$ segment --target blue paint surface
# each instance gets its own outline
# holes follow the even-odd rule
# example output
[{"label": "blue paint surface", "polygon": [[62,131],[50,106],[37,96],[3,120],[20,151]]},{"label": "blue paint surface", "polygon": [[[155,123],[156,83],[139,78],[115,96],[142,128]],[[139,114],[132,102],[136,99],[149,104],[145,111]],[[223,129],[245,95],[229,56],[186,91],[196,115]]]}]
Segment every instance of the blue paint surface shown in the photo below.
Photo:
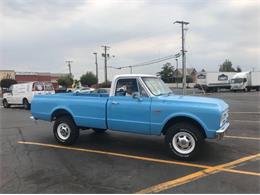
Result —
[{"label": "blue paint surface", "polygon": [[120,96],[110,96],[107,94],[79,94],[71,93],[69,94],[59,94],[44,96],[34,96],[31,106],[32,117],[33,116],[38,119],[50,121],[53,113],[58,110],[64,110],[71,114],[77,126],[82,127],[108,129],[116,131],[121,131],[152,135],[160,135],[164,127],[168,121],[176,117],[188,117],[198,122],[203,128],[207,138],[216,138],[216,132],[220,127],[221,114],[228,109],[228,105],[223,100],[212,98],[190,96],[168,95],[164,95],[153,97],[143,97],[140,99],[136,99],[132,97]]}]

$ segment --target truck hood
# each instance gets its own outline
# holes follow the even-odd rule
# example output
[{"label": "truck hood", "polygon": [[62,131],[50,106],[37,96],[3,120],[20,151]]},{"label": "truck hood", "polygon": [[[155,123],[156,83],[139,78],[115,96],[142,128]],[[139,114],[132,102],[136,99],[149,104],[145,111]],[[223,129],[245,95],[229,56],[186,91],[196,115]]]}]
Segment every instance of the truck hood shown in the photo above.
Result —
[{"label": "truck hood", "polygon": [[215,98],[202,97],[196,96],[192,96],[174,95],[164,95],[157,97],[161,100],[168,101],[178,101],[182,103],[190,103],[206,105],[210,105],[218,107],[221,112],[222,112],[228,109],[228,104],[223,101],[223,100]]}]

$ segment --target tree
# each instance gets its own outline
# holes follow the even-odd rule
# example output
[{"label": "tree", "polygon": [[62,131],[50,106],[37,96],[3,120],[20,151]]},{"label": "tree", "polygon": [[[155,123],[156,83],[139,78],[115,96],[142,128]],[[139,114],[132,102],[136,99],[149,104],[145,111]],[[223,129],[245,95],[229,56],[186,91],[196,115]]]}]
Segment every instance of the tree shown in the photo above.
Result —
[{"label": "tree", "polygon": [[220,65],[219,71],[222,72],[236,72],[236,71],[232,66],[232,62],[227,59],[226,59],[222,65]]},{"label": "tree", "polygon": [[161,71],[156,74],[161,77],[162,80],[166,83],[173,82],[174,71],[174,67],[171,64],[171,63],[166,62],[168,63],[164,64]]},{"label": "tree", "polygon": [[4,88],[8,88],[12,85],[17,83],[16,80],[9,78],[4,78],[6,79],[2,79],[0,83],[1,88],[3,89]]},{"label": "tree", "polygon": [[240,66],[237,66],[236,71],[237,72],[242,72],[242,70]]},{"label": "tree", "polygon": [[86,72],[86,74],[84,74],[80,77],[80,81],[83,86],[90,86],[94,84],[97,84],[97,79],[95,75],[91,72]]},{"label": "tree", "polygon": [[73,81],[73,87],[75,88],[79,88],[80,86],[80,81],[76,79]]},{"label": "tree", "polygon": [[62,76],[57,80],[58,84],[62,86],[67,88],[71,86],[73,83],[73,78],[69,75],[64,75],[66,76]]}]

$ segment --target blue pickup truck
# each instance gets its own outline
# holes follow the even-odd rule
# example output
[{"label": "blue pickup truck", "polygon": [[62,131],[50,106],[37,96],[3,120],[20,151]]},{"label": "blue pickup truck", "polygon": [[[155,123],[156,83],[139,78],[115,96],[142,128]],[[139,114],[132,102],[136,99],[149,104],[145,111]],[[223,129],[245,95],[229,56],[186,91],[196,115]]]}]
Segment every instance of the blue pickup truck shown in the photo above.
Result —
[{"label": "blue pickup truck", "polygon": [[223,100],[211,98],[190,96],[175,95],[163,82],[160,78],[150,75],[133,74],[129,75],[119,75],[114,78],[109,93],[77,93],[57,94],[45,96],[34,96],[31,106],[32,118],[36,120],[54,121],[53,130],[54,136],[57,142],[67,145],[73,144],[77,139],[81,130],[91,129],[98,133],[103,133],[108,129],[114,131],[118,131],[149,135],[164,135],[166,144],[171,154],[177,158],[186,159],[190,159],[196,156],[203,145],[204,139],[209,138],[209,139],[222,138],[229,125],[228,118],[228,106]]}]

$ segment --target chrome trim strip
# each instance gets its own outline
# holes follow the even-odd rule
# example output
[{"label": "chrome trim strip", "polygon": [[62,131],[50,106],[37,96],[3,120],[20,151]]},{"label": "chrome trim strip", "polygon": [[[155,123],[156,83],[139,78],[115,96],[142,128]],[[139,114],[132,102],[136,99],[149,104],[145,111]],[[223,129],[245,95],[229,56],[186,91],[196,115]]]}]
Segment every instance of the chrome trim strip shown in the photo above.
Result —
[{"label": "chrome trim strip", "polygon": [[225,122],[225,125],[220,128],[220,129],[216,131],[216,134],[220,134],[225,132],[228,128],[230,124],[228,121],[226,124]]}]

